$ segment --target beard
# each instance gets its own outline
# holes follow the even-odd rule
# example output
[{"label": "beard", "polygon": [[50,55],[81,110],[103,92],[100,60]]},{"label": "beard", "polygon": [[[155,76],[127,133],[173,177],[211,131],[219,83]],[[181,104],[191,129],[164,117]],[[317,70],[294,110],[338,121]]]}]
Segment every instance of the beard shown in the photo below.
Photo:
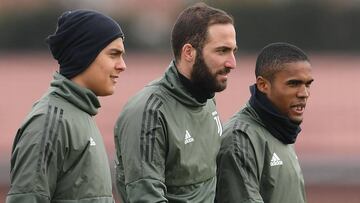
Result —
[{"label": "beard", "polygon": [[221,92],[225,89],[227,85],[227,81],[222,82],[218,81],[217,81],[216,77],[218,74],[231,72],[229,68],[225,68],[216,72],[216,73],[212,74],[209,67],[207,65],[202,55],[202,51],[200,49],[197,53],[195,60],[195,61],[191,75],[191,80],[194,85],[199,88],[209,93]]}]

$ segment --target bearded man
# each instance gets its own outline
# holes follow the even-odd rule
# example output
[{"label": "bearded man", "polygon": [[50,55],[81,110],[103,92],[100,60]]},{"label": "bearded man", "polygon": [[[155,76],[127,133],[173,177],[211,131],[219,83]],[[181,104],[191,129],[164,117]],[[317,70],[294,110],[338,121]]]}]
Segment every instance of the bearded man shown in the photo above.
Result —
[{"label": "bearded man", "polygon": [[116,165],[116,177],[117,189],[123,202],[214,202],[216,186],[216,157],[219,151],[222,132],[222,128],[215,104],[214,97],[215,93],[226,89],[228,73],[237,66],[234,54],[237,48],[236,43],[236,35],[232,18],[225,12],[200,3],[185,9],[179,16],[172,30],[172,46],[175,59],[170,63],[169,67],[162,78],[149,84],[128,102],[121,113],[115,127]]}]

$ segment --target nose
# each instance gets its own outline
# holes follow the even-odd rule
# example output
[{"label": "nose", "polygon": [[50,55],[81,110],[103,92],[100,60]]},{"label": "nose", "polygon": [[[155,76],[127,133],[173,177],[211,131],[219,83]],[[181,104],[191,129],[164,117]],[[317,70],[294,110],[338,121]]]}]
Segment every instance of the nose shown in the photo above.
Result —
[{"label": "nose", "polygon": [[236,66],[236,58],[233,52],[231,52],[229,57],[225,63],[225,67],[229,68],[230,69],[234,69]]},{"label": "nose", "polygon": [[119,71],[120,72],[122,72],[126,70],[126,64],[122,56],[117,63],[115,65],[115,69]]},{"label": "nose", "polygon": [[308,98],[310,95],[310,89],[305,85],[301,85],[301,86],[298,92],[298,97],[303,98]]}]

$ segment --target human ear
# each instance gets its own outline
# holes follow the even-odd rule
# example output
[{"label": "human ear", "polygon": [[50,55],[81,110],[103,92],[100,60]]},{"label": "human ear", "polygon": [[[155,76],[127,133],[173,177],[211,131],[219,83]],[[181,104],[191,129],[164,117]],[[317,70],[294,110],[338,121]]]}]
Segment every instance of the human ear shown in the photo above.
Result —
[{"label": "human ear", "polygon": [[261,76],[258,76],[256,79],[256,84],[259,91],[261,91],[261,92],[266,94],[268,91],[270,87],[270,82],[266,79]]},{"label": "human ear", "polygon": [[182,53],[184,60],[190,63],[195,61],[196,55],[196,51],[191,44],[188,43],[186,44],[182,47]]}]

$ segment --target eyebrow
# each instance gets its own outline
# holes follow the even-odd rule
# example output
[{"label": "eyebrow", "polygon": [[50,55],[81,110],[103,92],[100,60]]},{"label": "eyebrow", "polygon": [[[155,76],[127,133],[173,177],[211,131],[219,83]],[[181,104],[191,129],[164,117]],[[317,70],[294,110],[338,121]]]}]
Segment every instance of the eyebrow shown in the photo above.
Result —
[{"label": "eyebrow", "polygon": [[[222,46],[216,47],[216,50],[222,50],[223,49],[227,50],[231,50],[233,49],[229,46],[224,45]],[[238,47],[236,45],[233,50],[234,52],[237,51]]]},{"label": "eyebrow", "polygon": [[108,50],[109,53],[124,54],[125,54],[125,50],[120,49],[116,48],[112,48]]},{"label": "eyebrow", "polygon": [[288,84],[294,83],[298,83],[299,85],[299,83],[304,84],[310,84],[315,80],[313,79],[307,80],[295,79],[291,79],[286,82]]}]

